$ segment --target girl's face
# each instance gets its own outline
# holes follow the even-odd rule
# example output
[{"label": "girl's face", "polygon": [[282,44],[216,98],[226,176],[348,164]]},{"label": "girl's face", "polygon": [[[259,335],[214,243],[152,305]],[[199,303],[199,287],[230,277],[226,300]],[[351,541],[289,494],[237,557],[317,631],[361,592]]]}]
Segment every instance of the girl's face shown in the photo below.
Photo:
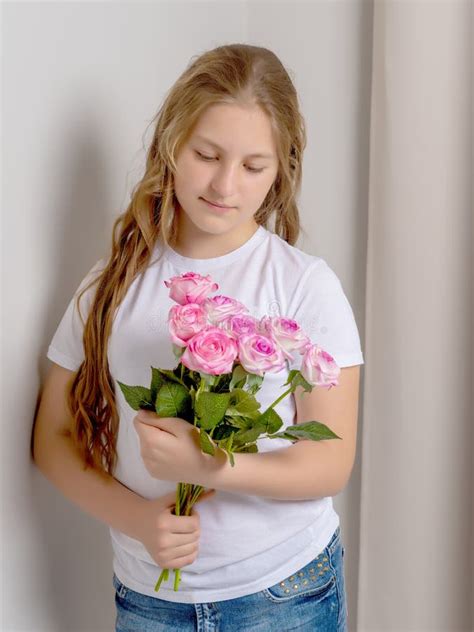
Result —
[{"label": "girl's face", "polygon": [[[258,107],[249,108],[228,104],[217,104],[209,107],[200,117],[191,135],[176,158],[175,192],[179,205],[177,209],[180,239],[188,240],[207,237],[211,234],[229,237],[229,241],[238,239],[239,234],[249,237],[257,227],[254,217],[266,196],[278,173],[278,161],[271,126],[267,115]],[[231,208],[217,208],[208,204],[205,200],[226,206]]]}]

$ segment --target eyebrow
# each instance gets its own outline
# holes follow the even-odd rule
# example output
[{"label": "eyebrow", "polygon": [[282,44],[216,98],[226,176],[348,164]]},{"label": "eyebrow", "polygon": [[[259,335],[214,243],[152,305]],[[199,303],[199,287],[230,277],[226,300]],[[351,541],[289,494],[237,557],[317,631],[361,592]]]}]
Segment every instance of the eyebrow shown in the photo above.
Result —
[{"label": "eyebrow", "polygon": [[[206,143],[225,153],[225,150],[222,148],[217,144],[209,139],[206,138],[202,136],[196,136],[196,140],[197,139]],[[263,153],[255,153],[247,155],[246,158],[266,158],[270,159],[273,158],[273,154]]]}]

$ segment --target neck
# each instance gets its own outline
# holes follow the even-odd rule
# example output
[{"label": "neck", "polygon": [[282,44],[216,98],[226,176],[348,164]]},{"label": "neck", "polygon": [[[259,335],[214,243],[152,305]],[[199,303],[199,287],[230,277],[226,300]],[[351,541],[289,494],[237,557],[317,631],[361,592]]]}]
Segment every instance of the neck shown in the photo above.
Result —
[{"label": "neck", "polygon": [[226,255],[246,243],[255,233],[258,230],[259,226],[255,221],[244,227],[239,227],[231,233],[227,233],[220,235],[211,234],[194,230],[192,233],[183,226],[179,226],[176,237],[171,246],[176,252],[182,256],[198,259],[208,259]]}]

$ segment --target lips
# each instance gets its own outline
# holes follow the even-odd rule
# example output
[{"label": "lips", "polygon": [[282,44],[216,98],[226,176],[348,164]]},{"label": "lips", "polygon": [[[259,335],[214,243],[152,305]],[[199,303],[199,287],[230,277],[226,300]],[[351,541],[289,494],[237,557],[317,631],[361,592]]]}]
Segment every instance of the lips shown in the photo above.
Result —
[{"label": "lips", "polygon": [[224,210],[233,208],[234,207],[221,205],[210,201],[204,198],[201,198],[202,200],[206,202],[212,206],[216,208],[219,208]]}]

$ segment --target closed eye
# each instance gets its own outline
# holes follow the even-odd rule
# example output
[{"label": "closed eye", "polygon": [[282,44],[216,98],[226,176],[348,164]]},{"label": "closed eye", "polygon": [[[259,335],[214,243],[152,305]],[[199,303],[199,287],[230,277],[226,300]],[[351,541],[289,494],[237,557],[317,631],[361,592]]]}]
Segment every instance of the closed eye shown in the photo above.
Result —
[{"label": "closed eye", "polygon": [[[215,158],[211,156],[212,157],[204,155],[196,150],[195,151],[195,152],[199,157],[201,159],[208,162],[214,160]],[[264,168],[258,168],[260,169],[249,167],[247,167],[248,171],[252,173],[260,173],[264,171]]]}]

